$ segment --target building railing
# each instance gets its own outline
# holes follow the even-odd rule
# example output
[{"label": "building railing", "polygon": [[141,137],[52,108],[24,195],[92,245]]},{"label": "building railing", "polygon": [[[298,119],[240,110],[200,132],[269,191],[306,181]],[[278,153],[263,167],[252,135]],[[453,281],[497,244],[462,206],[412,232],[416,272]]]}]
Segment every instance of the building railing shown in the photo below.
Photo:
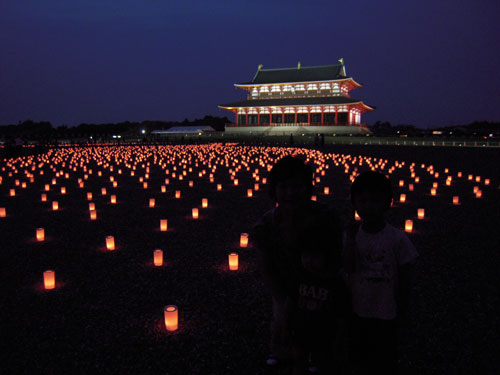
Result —
[{"label": "building railing", "polygon": [[320,91],[304,91],[304,92],[292,94],[276,93],[253,95],[251,93],[247,96],[247,100],[272,99],[283,99],[296,98],[319,97],[345,97],[350,98],[349,93],[343,92],[338,92],[332,93],[334,92]]}]

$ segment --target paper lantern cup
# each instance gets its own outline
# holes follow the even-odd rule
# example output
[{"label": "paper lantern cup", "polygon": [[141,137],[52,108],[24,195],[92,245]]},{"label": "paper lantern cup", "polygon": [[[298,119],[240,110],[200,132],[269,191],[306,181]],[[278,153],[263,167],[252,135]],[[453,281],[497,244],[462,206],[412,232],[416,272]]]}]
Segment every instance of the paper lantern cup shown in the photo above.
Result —
[{"label": "paper lantern cup", "polygon": [[164,318],[166,329],[169,331],[174,331],[178,329],[178,307],[174,305],[169,305],[164,307]]},{"label": "paper lantern cup", "polygon": [[160,231],[164,231],[163,232],[167,231],[168,227],[168,223],[167,219],[161,219],[160,222]]},{"label": "paper lantern cup", "polygon": [[159,249],[158,249],[154,251],[154,265],[158,267],[163,265],[163,251]]},{"label": "paper lantern cup", "polygon": [[115,250],[115,241],[113,236],[107,236],[106,239],[106,248],[111,251]]},{"label": "paper lantern cup", "polygon": [[405,221],[405,230],[407,233],[411,233],[413,229],[413,221],[408,219],[408,220]]},{"label": "paper lantern cup", "polygon": [[240,247],[246,248],[248,245],[248,233],[242,233],[240,236]]},{"label": "paper lantern cup", "polygon": [[229,269],[229,270],[233,271],[238,270],[239,263],[238,258],[238,254],[236,253],[232,253],[228,255]]},{"label": "paper lantern cup", "polygon": [[44,287],[46,290],[50,290],[55,288],[55,272],[52,270],[46,270],[48,271],[44,271],[43,275],[44,281]]}]

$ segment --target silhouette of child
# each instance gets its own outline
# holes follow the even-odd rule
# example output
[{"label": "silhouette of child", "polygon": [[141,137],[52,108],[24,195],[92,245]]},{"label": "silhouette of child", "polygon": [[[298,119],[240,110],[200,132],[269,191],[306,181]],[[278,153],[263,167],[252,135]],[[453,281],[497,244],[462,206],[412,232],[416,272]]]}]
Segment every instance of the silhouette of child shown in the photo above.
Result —
[{"label": "silhouette of child", "polygon": [[312,187],[312,171],[300,158],[286,157],[276,163],[269,175],[269,192],[271,197],[277,203],[276,207],[266,213],[255,225],[252,237],[259,250],[263,278],[271,293],[273,306],[273,318],[271,326],[271,353],[267,364],[274,364],[278,361],[287,361],[292,359],[295,373],[303,373],[307,367],[308,354],[313,351],[325,352],[331,349],[328,342],[333,336],[332,327],[334,322],[331,315],[332,301],[332,286],[335,282],[340,266],[341,231],[336,215],[325,207],[311,201]]},{"label": "silhouette of child", "polygon": [[413,264],[418,255],[414,247],[404,232],[387,223],[385,217],[391,205],[393,195],[389,179],[378,172],[369,171],[359,175],[351,186],[351,201],[362,221],[361,226],[350,225],[345,233],[343,260],[352,299],[352,343],[351,362],[353,369],[362,374],[375,372],[385,374],[395,374],[397,370],[397,347],[398,327],[407,315],[410,285]]}]

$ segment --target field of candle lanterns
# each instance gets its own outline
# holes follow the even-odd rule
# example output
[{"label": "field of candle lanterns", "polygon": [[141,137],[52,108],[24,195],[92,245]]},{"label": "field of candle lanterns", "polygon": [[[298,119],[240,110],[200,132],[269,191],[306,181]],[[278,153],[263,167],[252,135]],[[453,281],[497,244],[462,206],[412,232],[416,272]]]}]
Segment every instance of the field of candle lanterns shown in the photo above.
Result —
[{"label": "field of candle lanterns", "polygon": [[394,203],[388,221],[406,231],[420,253],[410,325],[401,341],[402,352],[401,373],[499,373],[495,358],[500,330],[498,286],[500,282],[500,157],[497,150],[336,146],[320,149],[215,144],[197,145],[71,147],[51,148],[40,154],[0,160],[0,222],[2,277],[1,315],[5,373],[29,373],[252,374],[271,373],[264,365],[269,337],[270,297],[260,278],[256,253],[248,234],[257,218],[274,205],[267,196],[267,174],[276,160],[291,153],[307,159],[315,172],[313,200],[333,205],[345,221],[355,217],[349,202],[349,184],[359,172],[370,168],[390,175],[394,190]]}]

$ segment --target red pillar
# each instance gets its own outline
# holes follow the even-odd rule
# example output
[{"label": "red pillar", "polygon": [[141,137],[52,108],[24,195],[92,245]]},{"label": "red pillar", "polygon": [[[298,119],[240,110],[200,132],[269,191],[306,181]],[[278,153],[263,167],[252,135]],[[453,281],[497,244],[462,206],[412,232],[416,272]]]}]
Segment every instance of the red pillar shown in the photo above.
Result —
[{"label": "red pillar", "polygon": [[295,109],[294,117],[295,121],[295,125],[297,122],[297,112]]},{"label": "red pillar", "polygon": [[321,107],[321,125],[324,125],[324,107]]},{"label": "red pillar", "polygon": [[339,124],[338,123],[338,112],[336,109],[335,114],[335,125]]},{"label": "red pillar", "polygon": [[260,111],[258,114],[258,120],[257,125],[261,126],[260,125]]},{"label": "red pillar", "polygon": [[245,126],[248,126],[248,112],[246,112],[245,115]]},{"label": "red pillar", "polygon": [[311,118],[310,107],[308,107],[308,125],[311,125]]}]

